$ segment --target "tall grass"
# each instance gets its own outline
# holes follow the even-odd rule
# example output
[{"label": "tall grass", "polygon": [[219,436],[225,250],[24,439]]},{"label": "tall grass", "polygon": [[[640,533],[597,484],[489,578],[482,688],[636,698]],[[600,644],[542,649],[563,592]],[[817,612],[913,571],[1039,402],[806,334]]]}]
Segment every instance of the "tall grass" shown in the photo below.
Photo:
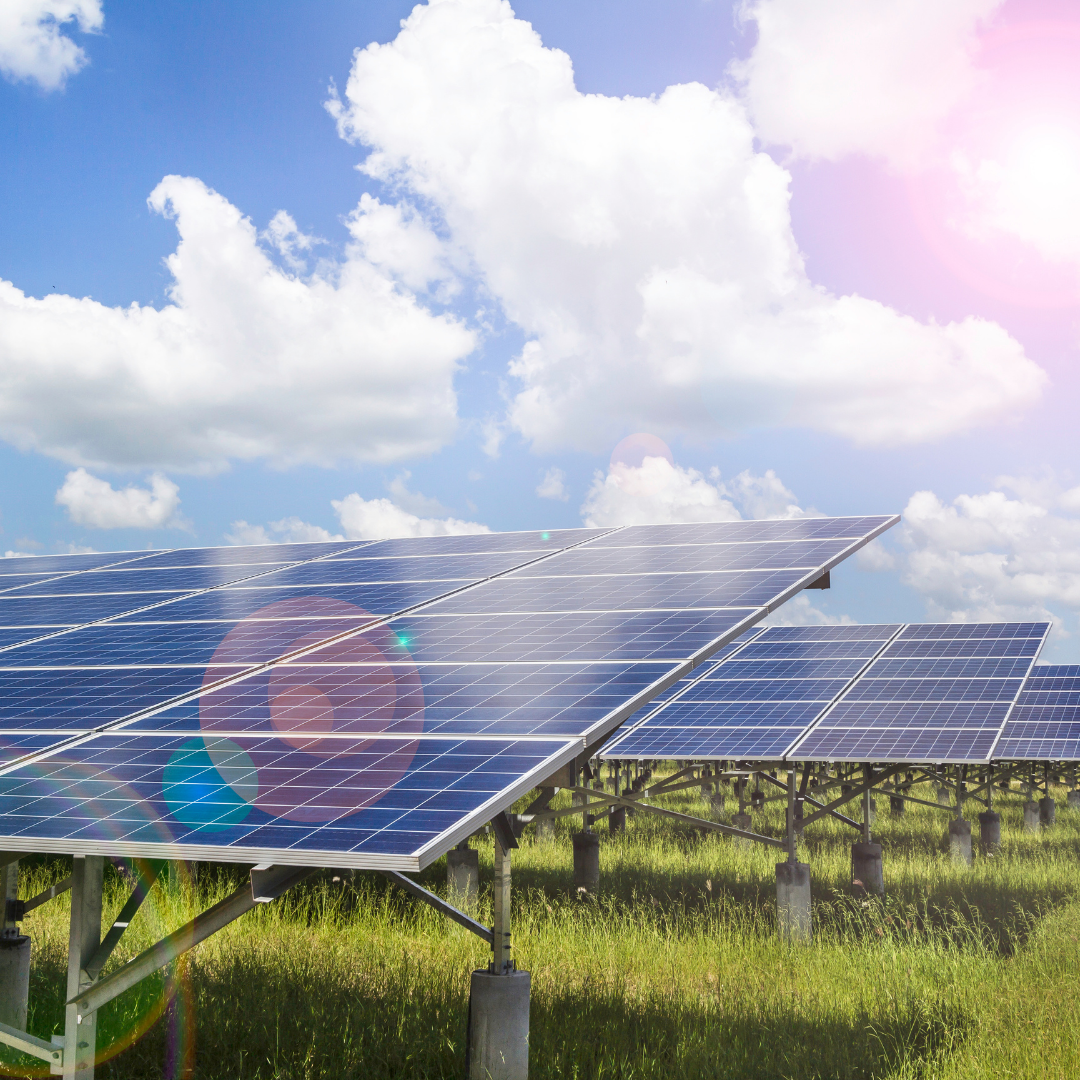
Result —
[{"label": "tall grass", "polygon": [[[918,806],[893,819],[879,797],[875,836],[885,848],[886,901],[860,900],[850,889],[850,829],[835,821],[809,826],[799,856],[812,865],[815,931],[811,945],[787,945],[775,935],[775,849],[750,847],[640,813],[623,834],[609,837],[601,824],[601,895],[582,899],[573,892],[570,837],[581,818],[560,819],[551,842],[524,837],[514,856],[514,933],[518,965],[532,973],[531,1074],[534,1078],[662,1078],[1061,1077],[1076,1075],[1080,1017],[1073,995],[1080,945],[1080,812],[1066,810],[1060,789],[1057,826],[1039,835],[1022,832],[1019,794],[997,800],[1003,816],[1003,851],[968,868],[953,864],[943,844],[947,813]],[[488,961],[484,943],[374,875],[326,872],[271,905],[262,906],[189,953],[177,977],[151,979],[100,1011],[98,1046],[116,1053],[99,1067],[99,1075],[132,1078],[190,1075],[202,1078],[459,1077],[463,1072],[468,973]],[[242,868],[204,868],[195,883],[175,878],[156,889],[123,939],[112,966],[124,961],[241,883]],[[68,909],[66,896],[32,912],[23,928],[34,938],[30,1029],[43,1037],[62,1030]],[[29,896],[68,873],[62,858],[25,862],[21,893]],[[755,817],[755,829],[778,836],[782,828],[783,804],[771,803]],[[105,886],[108,916],[122,906],[126,884],[110,869]],[[664,800],[674,809],[705,816],[696,788]],[[491,881],[491,839],[479,840],[482,883]],[[440,860],[420,878],[442,892],[446,866]],[[482,892],[480,918],[490,919],[490,898]]]}]

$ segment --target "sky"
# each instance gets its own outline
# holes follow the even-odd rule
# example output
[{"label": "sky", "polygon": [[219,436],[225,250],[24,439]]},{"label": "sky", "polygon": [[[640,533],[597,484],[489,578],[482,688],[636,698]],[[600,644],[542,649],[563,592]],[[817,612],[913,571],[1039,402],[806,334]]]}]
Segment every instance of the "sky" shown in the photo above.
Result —
[{"label": "sky", "polygon": [[776,618],[798,622],[1053,618],[1045,660],[1080,663],[1080,469],[1075,459],[1080,283],[1080,10],[1044,0],[744,0],[468,0],[250,3],[7,0],[0,13],[0,555],[820,514],[902,513],[902,524],[832,574],[833,589],[796,598]]}]

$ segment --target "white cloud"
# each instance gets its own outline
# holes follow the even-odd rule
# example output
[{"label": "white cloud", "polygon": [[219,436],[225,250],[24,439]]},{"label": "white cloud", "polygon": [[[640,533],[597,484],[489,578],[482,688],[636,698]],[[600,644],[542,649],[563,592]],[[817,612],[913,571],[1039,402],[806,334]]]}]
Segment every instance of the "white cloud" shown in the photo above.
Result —
[{"label": "white cloud", "polygon": [[65,507],[71,520],[77,524],[100,528],[189,528],[178,512],[180,500],[178,486],[161,474],[152,475],[149,489],[130,486],[118,491],[107,482],[80,468],[68,473],[54,500],[57,504]]},{"label": "white cloud", "polygon": [[685,468],[662,457],[645,457],[639,467],[612,462],[606,475],[597,471],[581,510],[584,524],[590,528],[629,524],[733,520],[748,517],[801,517],[809,514],[798,506],[794,496],[770,469],[760,478],[745,470],[728,483],[722,482],[718,469],[711,469],[708,478],[694,468]]},{"label": "white cloud", "polygon": [[876,156],[901,165],[912,164],[928,150],[942,121],[977,89],[981,77],[975,63],[979,30],[1003,4],[1001,0],[818,0],[746,0],[740,11],[742,19],[755,25],[757,40],[749,57],[730,68],[742,90],[759,136],[766,142],[788,146],[802,157],[835,159],[854,153]]},{"label": "white cloud", "polygon": [[367,500],[354,493],[332,503],[348,539],[375,539],[399,537],[474,534],[491,532],[487,526],[450,517],[442,519],[421,517],[407,511],[385,498]]},{"label": "white cloud", "polygon": [[3,558],[15,558],[30,557],[35,553],[13,550],[6,550],[3,554]]},{"label": "white cloud", "polygon": [[947,504],[931,491],[915,492],[904,511],[901,538],[905,548],[901,572],[902,580],[923,595],[930,617],[948,620],[1058,618],[1060,633],[1062,619],[1080,611],[1080,521],[1075,488],[1065,491],[1053,482],[1000,477],[993,490],[977,495],[961,495]]},{"label": "white cloud", "polygon": [[281,543],[318,543],[344,540],[345,536],[331,533],[324,528],[305,522],[297,516],[290,516],[263,526],[250,524],[242,519],[234,522],[225,537],[227,543],[234,545],[257,545]]},{"label": "white cloud", "polygon": [[871,542],[857,551],[855,557],[856,564],[860,569],[871,572],[879,572],[891,570],[896,567],[896,558],[880,539]]},{"label": "white cloud", "polygon": [[61,88],[68,77],[81,69],[88,62],[85,51],[62,33],[63,25],[74,21],[83,33],[100,31],[104,19],[100,0],[4,0],[0,5],[0,72],[10,81],[35,81],[46,91]]},{"label": "white cloud", "polygon": [[281,255],[293,271],[303,271],[306,267],[306,253],[312,251],[316,245],[326,243],[322,239],[302,233],[291,215],[280,209],[274,215],[261,238],[266,239]]},{"label": "white cloud", "polygon": [[411,471],[405,470],[386,485],[395,505],[412,514],[422,517],[437,517],[441,515],[446,515],[450,512],[438,499],[412,491],[408,488],[407,483],[411,478]]},{"label": "white cloud", "polygon": [[[456,425],[455,370],[474,345],[474,335],[449,316],[434,316],[352,249],[344,261],[303,277],[280,270],[259,245],[256,229],[233,205],[197,180],[172,176],[162,181],[149,198],[151,208],[175,219],[181,243],[166,262],[174,279],[165,307],[108,307],[87,298],[52,295],[37,300],[0,281],[0,438],[74,464],[215,471],[238,459],[328,464],[341,459],[384,462],[435,452],[453,437]],[[276,216],[277,237],[295,261],[304,252],[291,220]]]},{"label": "white cloud", "polygon": [[441,0],[414,9],[394,42],[357,51],[344,99],[329,102],[343,135],[374,148],[361,168],[440,214],[448,249],[461,254],[529,340],[509,370],[515,383],[508,421],[540,451],[569,446],[596,451],[631,429],[709,436],[764,425],[800,426],[837,434],[864,444],[893,444],[932,439],[1015,413],[1038,399],[1046,377],[1002,327],[976,317],[950,324],[921,323],[862,296],[833,296],[809,281],[790,228],[788,173],[754,146],[754,131],[741,101],[698,84],[671,87],[654,98],[611,98],[577,91],[569,56],[550,48],[501,0]]},{"label": "white cloud", "polygon": [[785,603],[763,621],[762,625],[771,626],[836,625],[854,625],[854,619],[846,614],[835,616],[827,613],[816,607],[804,592],[797,595]]},{"label": "white cloud", "polygon": [[565,483],[566,475],[563,469],[553,467],[546,470],[536,490],[536,495],[541,498],[566,501],[570,498]]}]

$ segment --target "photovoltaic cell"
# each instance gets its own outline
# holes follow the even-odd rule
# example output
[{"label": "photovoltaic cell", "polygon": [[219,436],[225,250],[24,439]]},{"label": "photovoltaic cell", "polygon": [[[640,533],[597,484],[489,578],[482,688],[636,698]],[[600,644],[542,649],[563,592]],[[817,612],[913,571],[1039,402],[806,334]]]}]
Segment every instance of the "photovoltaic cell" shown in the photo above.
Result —
[{"label": "photovoltaic cell", "polygon": [[1040,665],[1033,667],[994,751],[994,757],[1001,760],[1044,761],[1080,761],[1080,666],[1073,665],[1065,666]]},{"label": "photovoltaic cell", "polygon": [[[851,633],[849,627],[769,627],[687,685],[666,704],[605,747],[604,756],[611,759],[665,756],[694,760],[751,758],[776,759],[812,724],[898,630],[899,624],[864,628],[877,636]],[[796,655],[797,659],[764,659],[778,655]]]},{"label": "photovoltaic cell", "polygon": [[904,627],[858,680],[791,751],[795,760],[973,763],[987,761],[1049,629],[1048,623],[923,624]]},{"label": "photovoltaic cell", "polygon": [[[80,627],[0,653],[0,730],[11,742],[9,763],[0,773],[0,834],[14,850],[106,850],[111,854],[183,853],[181,857],[420,868],[654,698],[663,697],[702,659],[734,637],[896,518],[752,522],[432,538],[271,550],[159,552],[133,570],[86,570],[60,594],[0,600],[0,627]],[[772,685],[776,700],[734,702],[754,731],[813,704],[782,696],[797,681],[825,695],[843,678],[836,666],[859,661],[860,645],[812,656],[780,650],[748,662],[746,687]],[[768,677],[809,659],[832,666],[833,679],[805,680]],[[156,602],[174,582],[204,588]],[[127,605],[155,597],[147,610],[113,609],[119,595]]]}]

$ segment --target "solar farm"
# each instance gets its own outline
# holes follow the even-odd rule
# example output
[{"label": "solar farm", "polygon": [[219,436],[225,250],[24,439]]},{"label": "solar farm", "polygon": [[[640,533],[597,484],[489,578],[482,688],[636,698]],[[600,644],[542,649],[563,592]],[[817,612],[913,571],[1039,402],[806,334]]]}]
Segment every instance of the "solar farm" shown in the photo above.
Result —
[{"label": "solar farm", "polygon": [[[831,588],[833,569],[900,520],[895,516],[747,521],[5,559],[0,570],[0,848],[7,900],[0,952],[0,1040],[16,1075],[140,1075],[144,1075],[541,1076],[927,1076],[958,1054],[979,1010],[958,991],[934,1006],[933,972],[965,986],[1013,977],[1000,958],[1076,930],[1054,906],[1072,897],[1080,838],[1080,669],[1036,664],[1051,626],[1040,622],[781,626],[768,617],[805,589]],[[189,985],[200,956],[217,957],[247,924],[272,941],[319,940],[313,971],[333,972],[337,953],[369,974],[348,992],[354,1050],[232,1062],[228,1037],[193,1071],[185,1040],[247,992],[265,1001],[269,990],[248,977],[214,1003]],[[343,969],[283,1008],[291,1027],[346,1024],[334,1010]],[[387,981],[378,943],[408,958],[418,982]],[[798,1050],[818,1038],[832,1047],[816,1063]],[[874,999],[843,986],[859,970]],[[1064,1016],[1038,1030],[1066,1039]]]}]

